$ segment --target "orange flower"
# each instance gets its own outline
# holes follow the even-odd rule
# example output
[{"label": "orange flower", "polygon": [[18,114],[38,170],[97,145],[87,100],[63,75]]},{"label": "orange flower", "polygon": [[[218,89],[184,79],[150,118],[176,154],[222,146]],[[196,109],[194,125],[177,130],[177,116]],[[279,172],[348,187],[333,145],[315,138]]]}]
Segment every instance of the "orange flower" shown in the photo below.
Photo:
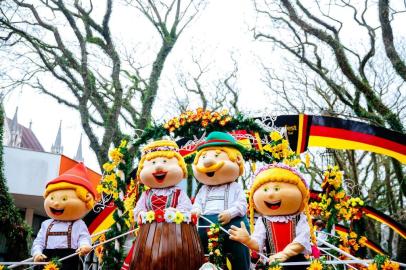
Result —
[{"label": "orange flower", "polygon": [[371,270],[378,270],[377,265],[374,263],[371,264],[367,266],[369,267],[366,269]]},{"label": "orange flower", "polygon": [[44,268],[44,270],[59,270],[58,266],[53,262],[51,262],[47,264]]},{"label": "orange flower", "polygon": [[209,123],[208,120],[203,120],[201,124],[203,127],[206,127],[208,124]]},{"label": "orange flower", "polygon": [[391,260],[386,260],[382,266],[381,267],[382,270],[399,270],[400,267],[398,263],[390,261]]}]

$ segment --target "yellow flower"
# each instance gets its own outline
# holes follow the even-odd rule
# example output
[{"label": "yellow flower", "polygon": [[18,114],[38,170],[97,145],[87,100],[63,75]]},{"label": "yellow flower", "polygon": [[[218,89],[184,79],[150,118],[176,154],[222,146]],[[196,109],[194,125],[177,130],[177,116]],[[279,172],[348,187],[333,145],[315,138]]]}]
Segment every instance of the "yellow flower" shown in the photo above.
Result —
[{"label": "yellow flower", "polygon": [[399,264],[395,262],[391,262],[390,260],[386,260],[382,266],[381,267],[382,270],[399,270],[400,266]]},{"label": "yellow flower", "polygon": [[319,260],[313,260],[310,265],[311,266],[307,267],[307,270],[322,270],[323,268],[323,266]]},{"label": "yellow flower", "polygon": [[122,148],[126,147],[127,143],[127,140],[122,140],[119,146],[121,148]]},{"label": "yellow flower", "polygon": [[282,135],[277,131],[272,131],[270,134],[270,136],[273,141],[277,141],[281,139],[282,139]]},{"label": "yellow flower", "polygon": [[0,270],[3,270],[5,267],[2,265],[0,265]]},{"label": "yellow flower", "polygon": [[111,172],[116,166],[113,164],[108,162],[104,164],[103,165],[103,169],[107,172]]},{"label": "yellow flower", "polygon": [[269,270],[282,270],[282,267],[278,265],[276,266],[274,266],[267,269]]},{"label": "yellow flower", "polygon": [[356,233],[352,231],[350,233],[350,238],[357,238],[357,233]]},{"label": "yellow flower", "polygon": [[306,168],[309,168],[310,166],[310,155],[307,153],[306,152],[305,159],[305,164]]},{"label": "yellow flower", "polygon": [[148,211],[146,214],[146,218],[147,222],[151,223],[155,218],[155,212],[153,211]]},{"label": "yellow flower", "polygon": [[365,246],[367,239],[365,236],[362,236],[359,240],[358,242],[362,247]]},{"label": "yellow flower", "polygon": [[176,224],[179,224],[183,222],[184,218],[184,216],[181,212],[177,211],[175,215],[175,220],[174,220]]},{"label": "yellow flower", "polygon": [[369,267],[366,269],[371,270],[378,270],[377,265],[374,263],[371,264],[367,266]]},{"label": "yellow flower", "polygon": [[113,160],[113,163],[119,163],[123,157],[123,154],[116,148],[112,150],[109,153],[110,158]]},{"label": "yellow flower", "polygon": [[44,268],[44,270],[59,270],[58,266],[54,263],[52,262],[48,263]]},{"label": "yellow flower", "polygon": [[220,256],[220,254],[221,254],[219,249],[216,249],[214,252],[214,253],[216,256]]}]

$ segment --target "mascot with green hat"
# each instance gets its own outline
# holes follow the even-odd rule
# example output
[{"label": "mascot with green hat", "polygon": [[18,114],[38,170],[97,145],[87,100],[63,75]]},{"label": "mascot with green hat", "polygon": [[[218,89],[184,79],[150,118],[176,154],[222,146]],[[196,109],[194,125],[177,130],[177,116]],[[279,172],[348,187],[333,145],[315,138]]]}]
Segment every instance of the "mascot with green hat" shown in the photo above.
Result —
[{"label": "mascot with green hat", "polygon": [[[248,220],[246,216],[247,208],[246,196],[242,187],[237,181],[244,171],[244,161],[241,152],[245,149],[229,133],[219,132],[212,132],[207,137],[204,143],[198,146],[196,156],[194,160],[193,167],[194,176],[199,182],[203,184],[196,196],[192,211],[197,214],[201,215],[215,223],[220,223],[227,231],[232,224],[239,227],[242,221],[249,227]],[[224,237],[223,252],[229,259],[232,265],[232,270],[239,269],[244,270],[249,269],[250,261],[248,248],[240,243],[229,239],[228,237]],[[206,228],[200,228],[199,232],[206,254],[208,253],[208,238]],[[204,219],[200,218],[199,225],[206,226],[211,225]]]}]

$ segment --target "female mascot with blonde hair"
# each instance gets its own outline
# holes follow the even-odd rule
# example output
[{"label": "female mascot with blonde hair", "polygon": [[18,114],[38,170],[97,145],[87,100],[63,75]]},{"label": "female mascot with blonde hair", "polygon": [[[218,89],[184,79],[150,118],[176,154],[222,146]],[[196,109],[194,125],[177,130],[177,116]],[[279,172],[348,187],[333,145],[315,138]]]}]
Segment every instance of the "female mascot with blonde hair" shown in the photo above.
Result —
[{"label": "female mascot with blonde hair", "polygon": [[[265,249],[267,253],[272,255],[269,258],[270,262],[277,261],[283,262],[306,261],[304,254],[311,254],[311,242],[315,243],[315,237],[312,230],[311,221],[308,211],[308,204],[309,192],[308,187],[302,175],[295,169],[283,164],[271,164],[262,168],[255,174],[253,183],[250,192],[250,213],[251,229],[254,221],[254,209],[263,216],[257,218],[251,237],[242,222],[240,228],[233,226],[230,230],[230,239],[238,241],[246,245],[251,249],[261,252]],[[284,267],[284,269],[306,269],[306,266],[296,266],[294,267]]]},{"label": "female mascot with blonde hair", "polygon": [[[192,205],[190,200],[185,193],[177,185],[183,179],[187,177],[187,169],[183,158],[180,154],[178,146],[174,141],[166,140],[159,140],[146,145],[143,150],[137,173],[137,179],[149,188],[143,192],[134,209],[134,216],[141,223],[131,260],[130,269],[158,270],[162,269],[184,269],[197,270],[203,262],[203,250],[201,246],[196,228],[190,219],[183,217],[190,217],[190,212]],[[171,219],[170,215],[179,217],[178,220]]]}]

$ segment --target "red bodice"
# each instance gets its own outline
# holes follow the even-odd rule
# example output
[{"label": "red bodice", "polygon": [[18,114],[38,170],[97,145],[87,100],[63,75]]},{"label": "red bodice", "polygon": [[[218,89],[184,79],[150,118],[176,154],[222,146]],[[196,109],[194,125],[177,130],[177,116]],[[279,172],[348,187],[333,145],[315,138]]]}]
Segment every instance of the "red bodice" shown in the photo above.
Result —
[{"label": "red bodice", "polygon": [[180,189],[175,189],[171,194],[167,196],[163,195],[155,195],[151,190],[147,190],[146,207],[149,211],[151,210],[155,211],[160,210],[164,211],[163,210],[170,207],[176,208],[178,203],[178,199],[180,194]]},{"label": "red bodice", "polygon": [[266,220],[267,237],[269,242],[270,248],[272,253],[276,253],[282,251],[286,246],[292,242],[295,237],[295,232],[296,222],[291,220],[288,222],[273,222]]}]

